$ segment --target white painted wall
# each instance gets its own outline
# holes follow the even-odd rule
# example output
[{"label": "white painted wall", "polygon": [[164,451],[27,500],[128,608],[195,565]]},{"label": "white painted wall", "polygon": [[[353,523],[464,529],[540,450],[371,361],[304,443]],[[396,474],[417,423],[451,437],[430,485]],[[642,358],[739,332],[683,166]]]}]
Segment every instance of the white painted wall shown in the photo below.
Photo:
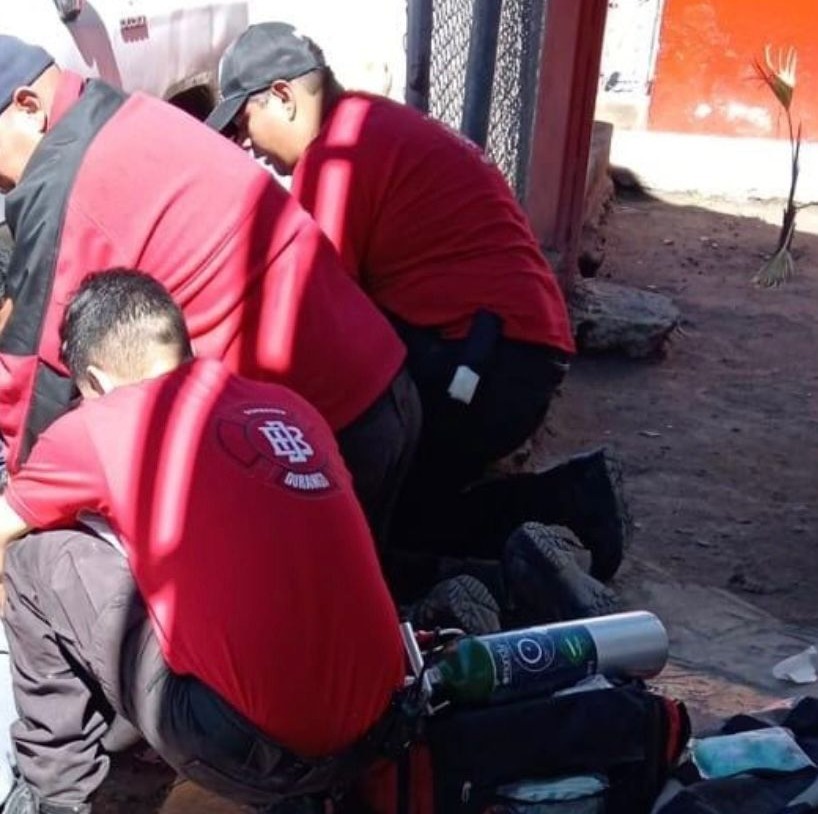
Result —
[{"label": "white painted wall", "polygon": [[658,45],[658,36],[664,0],[609,0],[601,65],[600,87],[616,94],[643,94],[648,92],[653,76]]}]

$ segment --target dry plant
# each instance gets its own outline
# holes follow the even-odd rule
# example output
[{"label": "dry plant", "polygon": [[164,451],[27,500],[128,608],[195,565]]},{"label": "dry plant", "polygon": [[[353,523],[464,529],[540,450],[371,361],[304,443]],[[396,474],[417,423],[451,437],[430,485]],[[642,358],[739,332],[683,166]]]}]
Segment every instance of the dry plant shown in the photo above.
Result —
[{"label": "dry plant", "polygon": [[763,287],[775,287],[790,279],[795,274],[795,266],[791,251],[791,246],[795,232],[796,216],[800,207],[794,203],[800,168],[801,123],[794,129],[792,114],[792,104],[796,83],[797,51],[791,47],[785,52],[779,48],[773,60],[771,45],[766,45],[763,63],[756,59],[753,66],[757,75],[769,88],[784,111],[787,122],[790,146],[790,186],[777,245],[774,253],[754,275],[751,281]]}]

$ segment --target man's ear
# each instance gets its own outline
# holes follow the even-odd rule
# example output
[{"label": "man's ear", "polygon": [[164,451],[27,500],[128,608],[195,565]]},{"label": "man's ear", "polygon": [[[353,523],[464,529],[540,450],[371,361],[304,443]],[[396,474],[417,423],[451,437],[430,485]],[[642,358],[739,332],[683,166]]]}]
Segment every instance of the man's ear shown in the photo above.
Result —
[{"label": "man's ear", "polygon": [[115,388],[115,384],[109,375],[102,369],[94,365],[89,365],[85,372],[85,376],[82,382],[78,382],[79,388],[84,398],[101,396],[111,392]]},{"label": "man's ear", "polygon": [[270,92],[274,98],[278,101],[280,108],[284,113],[286,118],[290,121],[294,120],[297,110],[296,96],[293,85],[289,82],[284,80],[275,80],[270,87]]},{"label": "man's ear", "polygon": [[28,86],[21,86],[15,91],[12,98],[12,102],[16,110],[27,115],[27,120],[35,131],[39,133],[44,133],[47,128],[47,115],[42,101],[36,90]]}]

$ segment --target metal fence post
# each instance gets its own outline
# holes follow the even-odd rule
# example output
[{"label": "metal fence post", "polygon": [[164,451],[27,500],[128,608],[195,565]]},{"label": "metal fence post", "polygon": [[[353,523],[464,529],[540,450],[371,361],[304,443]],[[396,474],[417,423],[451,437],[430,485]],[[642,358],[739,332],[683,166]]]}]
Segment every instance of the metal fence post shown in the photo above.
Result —
[{"label": "metal fence post", "polygon": [[469,47],[468,65],[466,74],[464,100],[461,132],[481,147],[485,147],[488,133],[499,32],[503,0],[475,0]]},{"label": "metal fence post", "polygon": [[530,51],[522,55],[520,67],[520,96],[523,101],[520,109],[519,139],[513,183],[518,198],[523,201],[526,197],[529,177],[533,135],[536,111],[536,102],[545,25],[547,0],[531,0],[527,10],[531,13],[528,18]]},{"label": "metal fence post", "polygon": [[407,60],[406,103],[425,113],[429,113],[430,75],[433,21],[433,0],[408,0],[407,11],[407,41],[406,46]]}]

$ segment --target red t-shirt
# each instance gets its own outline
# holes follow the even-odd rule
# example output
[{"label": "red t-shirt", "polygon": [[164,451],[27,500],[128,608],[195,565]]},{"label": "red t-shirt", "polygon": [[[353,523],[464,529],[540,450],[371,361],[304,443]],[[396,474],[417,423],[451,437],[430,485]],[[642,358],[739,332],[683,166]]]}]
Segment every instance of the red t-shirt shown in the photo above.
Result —
[{"label": "red t-shirt", "polygon": [[378,719],[404,676],[398,620],[379,567],[371,536],[329,427],[312,407],[287,389],[234,377],[219,362],[199,360],[168,374],[81,404],[47,428],[5,492],[10,505],[30,526],[43,529],[71,524],[82,510],[102,515],[121,539],[169,666],[176,673],[196,676],[277,741],[304,755],[327,754],[354,741]]},{"label": "red t-shirt", "polygon": [[[389,323],[345,272],[335,250],[314,221],[280,185],[239,148],[182,111],[139,92],[129,97],[92,139],[73,183],[63,217],[51,294],[46,303],[37,358],[60,373],[68,375],[59,358],[59,327],[66,304],[88,272],[119,266],[139,268],[163,283],[183,310],[198,356],[222,359],[234,372],[256,379],[275,381],[295,390],[317,408],[336,431],[358,418],[386,391],[403,363],[405,350]],[[0,357],[0,430],[14,447],[27,411],[34,368],[29,361],[5,354]],[[63,73],[49,125],[55,127],[80,96],[84,84],[74,74]]]},{"label": "red t-shirt", "polygon": [[413,325],[436,327],[449,337],[461,337],[467,332],[476,309],[488,308],[503,318],[503,333],[507,338],[551,346],[572,353],[574,346],[564,299],[550,267],[538,247],[527,220],[501,173],[472,142],[412,109],[389,100],[360,93],[345,93],[328,114],[321,130],[294,169],[292,192],[304,207],[311,212],[366,291],[383,308]]}]

